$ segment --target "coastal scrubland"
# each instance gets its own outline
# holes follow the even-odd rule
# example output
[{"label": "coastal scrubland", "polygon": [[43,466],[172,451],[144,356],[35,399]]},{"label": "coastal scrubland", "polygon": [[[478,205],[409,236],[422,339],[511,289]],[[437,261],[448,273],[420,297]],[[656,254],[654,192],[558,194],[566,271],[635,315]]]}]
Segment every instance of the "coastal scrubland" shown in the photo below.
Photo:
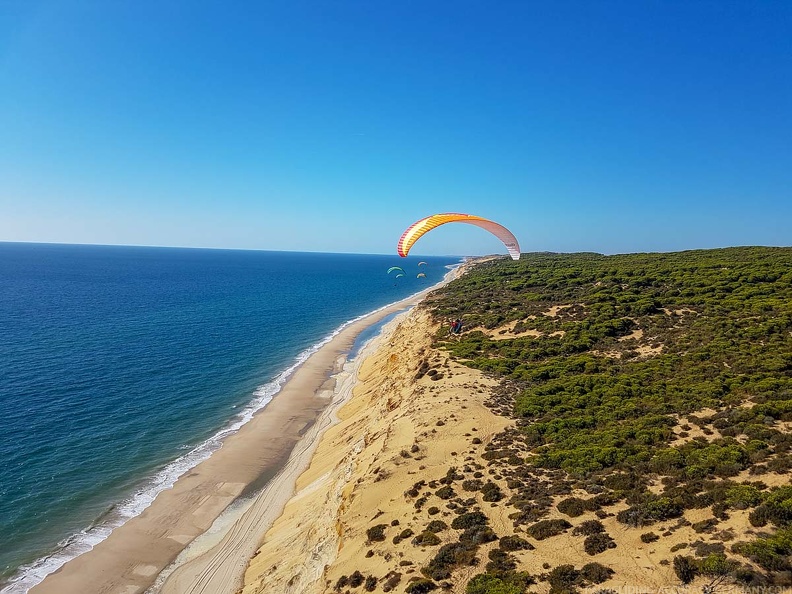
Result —
[{"label": "coastal scrubland", "polygon": [[[604,521],[652,548],[684,528],[689,537],[659,562],[671,566],[681,584],[700,577],[711,585],[732,582],[750,585],[789,584],[792,565],[792,487],[788,480],[792,459],[792,249],[734,248],[676,253],[605,256],[594,254],[529,254],[516,263],[501,261],[482,264],[434,295],[430,306],[437,320],[462,316],[468,331],[457,338],[439,330],[435,343],[463,364],[484,371],[501,380],[490,404],[498,413],[516,418],[518,424],[495,437],[483,454],[501,505],[509,508],[514,530],[541,541],[569,531],[580,536],[578,545],[594,560],[608,549],[631,546],[609,536]],[[532,583],[546,581],[558,593],[612,578],[607,569],[558,565],[538,575],[526,573],[501,536],[500,551],[467,586],[468,593],[522,592]]]},{"label": "coastal scrubland", "polygon": [[[357,391],[322,445],[282,518],[271,530],[247,572],[245,592],[450,592],[470,594],[613,592],[630,586],[636,592],[687,586],[704,593],[792,584],[792,264],[792,248],[733,248],[660,254],[524,254],[519,261],[499,259],[478,264],[461,277],[431,294],[371,357]],[[462,334],[449,334],[449,319],[463,319]]]}]

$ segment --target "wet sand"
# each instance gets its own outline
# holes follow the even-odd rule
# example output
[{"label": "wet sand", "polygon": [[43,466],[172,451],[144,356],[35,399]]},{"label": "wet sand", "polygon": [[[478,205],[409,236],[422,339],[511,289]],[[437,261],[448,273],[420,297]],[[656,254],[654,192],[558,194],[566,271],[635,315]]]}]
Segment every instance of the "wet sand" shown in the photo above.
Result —
[{"label": "wet sand", "polygon": [[[173,488],[162,492],[144,512],[113,531],[109,537],[88,552],[70,561],[29,591],[35,594],[140,593],[151,587],[160,573],[197,537],[207,531],[228,506],[249,490],[249,486],[276,482],[296,445],[307,436],[319,437],[322,427],[313,428],[317,420],[339,392],[332,374],[340,372],[346,354],[361,331],[389,315],[416,304],[436,285],[419,294],[385,308],[349,325],[302,364],[270,403],[237,433],[226,439],[221,449],[177,480]],[[277,489],[266,490],[259,497],[258,510],[265,509],[270,522],[279,515],[292,492],[295,477],[285,476]],[[193,592],[218,592],[191,585],[192,579],[182,577],[188,570],[179,570],[165,584],[166,591]],[[227,560],[223,562],[224,571],[239,575],[236,579],[229,576],[231,592],[238,588],[249,556],[232,566]],[[255,535],[239,533],[239,529],[231,527],[231,539],[244,540],[252,555],[258,545]],[[297,454],[304,466],[310,458],[305,443]]]}]

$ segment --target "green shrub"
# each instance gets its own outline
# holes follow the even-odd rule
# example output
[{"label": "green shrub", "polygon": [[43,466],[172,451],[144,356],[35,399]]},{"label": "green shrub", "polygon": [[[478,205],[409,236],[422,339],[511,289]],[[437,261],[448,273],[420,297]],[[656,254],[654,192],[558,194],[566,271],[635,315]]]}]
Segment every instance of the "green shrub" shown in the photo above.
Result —
[{"label": "green shrub", "polygon": [[340,590],[345,587],[349,584],[349,577],[346,575],[342,575],[337,581],[335,585],[335,590],[341,591]]},{"label": "green shrub", "polygon": [[792,485],[775,488],[764,496],[764,502],[754,510],[750,515],[752,524],[756,520],[763,522],[759,524],[753,524],[762,526],[768,521],[779,527],[784,527],[792,524]]},{"label": "green shrub", "polygon": [[384,531],[388,526],[385,524],[379,524],[367,529],[367,533],[368,541],[372,542],[381,541],[385,541],[385,536]]},{"label": "green shrub", "polygon": [[673,560],[673,566],[675,573],[683,584],[689,584],[695,578],[698,573],[698,567],[696,561],[692,557],[684,556],[675,556]]},{"label": "green shrub", "polygon": [[469,479],[462,482],[462,488],[467,491],[475,491],[480,490],[483,484],[481,480],[475,479]]},{"label": "green shrub", "polygon": [[738,543],[734,547],[735,552],[745,556],[759,565],[764,569],[770,571],[787,571],[792,569],[789,558],[792,553],[792,527],[787,527],[778,530],[773,536],[761,537],[749,542]]},{"label": "green shrub", "polygon": [[496,573],[501,573],[513,571],[517,567],[516,559],[511,555],[500,549],[491,549],[488,554],[490,561],[486,566],[487,572]]},{"label": "green shrub", "polygon": [[457,542],[443,545],[438,551],[434,558],[430,560],[426,567],[421,570],[426,577],[435,580],[439,580],[448,579],[455,568],[469,565],[474,558],[477,546],[470,543]]},{"label": "green shrub", "polygon": [[488,502],[495,502],[499,501],[503,498],[503,494],[500,488],[497,484],[492,482],[487,482],[481,489],[483,495],[482,500]]},{"label": "green shrub", "polygon": [[383,592],[390,592],[400,583],[402,575],[401,573],[394,571],[390,571],[385,577],[385,582],[383,585]]},{"label": "green shrub", "polygon": [[469,542],[476,545],[482,544],[496,540],[498,538],[494,531],[488,526],[477,525],[467,529],[460,535],[460,542]]},{"label": "green shrub", "polygon": [[481,573],[469,581],[465,590],[466,594],[523,594],[525,591],[525,585],[518,583],[510,583],[507,577],[503,576],[494,575],[487,573]]},{"label": "green shrub", "polygon": [[631,507],[618,513],[616,517],[619,522],[635,527],[639,527],[652,524],[659,521],[681,517],[684,511],[678,503],[666,497],[660,497]]},{"label": "green shrub", "polygon": [[571,517],[577,517],[583,514],[586,510],[585,504],[582,499],[576,497],[572,497],[560,501],[557,506],[557,509],[562,513]]},{"label": "green shrub", "polygon": [[610,568],[595,562],[591,562],[583,566],[580,571],[580,574],[583,579],[592,584],[599,584],[608,580],[615,572]]},{"label": "green shrub", "polygon": [[425,530],[414,538],[411,543],[417,546],[434,546],[440,544],[441,540],[435,533],[428,530]]},{"label": "green shrub", "polygon": [[617,547],[615,542],[609,535],[602,533],[589,535],[584,541],[584,549],[587,554],[594,555],[604,552],[608,549]]},{"label": "green shrub", "polygon": [[451,486],[445,485],[437,490],[435,493],[440,499],[446,500],[450,499],[455,496],[454,490]]},{"label": "green shrub", "polygon": [[736,570],[739,566],[736,562],[729,560],[726,556],[721,553],[709,554],[706,558],[698,561],[698,572],[702,575],[710,577],[717,577],[733,575]]},{"label": "green shrub", "polygon": [[714,518],[709,518],[693,524],[692,525],[693,530],[697,533],[708,533],[713,531],[714,527],[718,524],[718,520]]},{"label": "green shrub", "polygon": [[734,508],[739,509],[745,509],[758,505],[762,500],[762,493],[755,485],[739,484],[728,489],[726,493],[725,503]]},{"label": "green shrub", "polygon": [[499,548],[505,551],[528,550],[534,550],[535,548],[530,542],[518,536],[515,535],[511,536],[504,536],[499,541]]},{"label": "green shrub", "polygon": [[444,521],[440,520],[433,520],[429,522],[426,528],[427,531],[435,533],[441,532],[447,529],[448,525]]},{"label": "green shrub", "polygon": [[574,587],[580,583],[581,579],[581,575],[579,571],[575,569],[573,565],[565,564],[553,568],[548,574],[547,580],[551,587],[550,592],[554,594],[566,593],[575,591]]},{"label": "green shrub", "polygon": [[573,526],[568,521],[561,519],[550,519],[548,520],[542,520],[528,527],[526,530],[528,534],[537,540],[542,540],[562,533]]},{"label": "green shrub", "polygon": [[486,525],[489,521],[486,515],[478,511],[465,513],[454,518],[451,527],[455,529],[460,529],[469,528],[475,526],[479,526]]},{"label": "green shrub", "polygon": [[349,585],[354,588],[358,587],[364,583],[364,577],[360,571],[356,570],[349,578]]},{"label": "green shrub", "polygon": [[588,536],[604,532],[605,528],[601,521],[597,520],[586,520],[573,529],[573,535],[579,535]]},{"label": "green shrub", "polygon": [[364,590],[370,592],[375,591],[378,581],[376,577],[372,575],[366,577],[364,586]]},{"label": "green shrub", "polygon": [[392,539],[393,544],[397,544],[403,540],[408,538],[414,534],[413,530],[409,528],[405,529]]},{"label": "green shrub", "polygon": [[427,579],[419,579],[410,583],[404,591],[408,594],[424,594],[431,591],[435,590],[438,586],[432,581]]}]

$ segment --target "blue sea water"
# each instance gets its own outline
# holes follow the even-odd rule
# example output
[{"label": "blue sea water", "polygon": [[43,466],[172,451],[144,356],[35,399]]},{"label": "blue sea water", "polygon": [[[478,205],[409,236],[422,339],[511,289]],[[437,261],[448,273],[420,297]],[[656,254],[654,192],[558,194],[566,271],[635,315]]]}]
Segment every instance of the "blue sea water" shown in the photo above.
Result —
[{"label": "blue sea water", "polygon": [[[136,514],[186,470],[218,448],[222,440],[268,402],[295,366],[345,323],[438,282],[459,258],[411,257],[406,260],[397,256],[69,245],[0,243],[0,584],[13,579],[22,592],[70,557],[106,537],[111,529]],[[404,267],[408,274],[396,280],[385,272],[392,265]],[[360,334],[351,355],[378,329],[378,325]],[[427,278],[416,278],[418,260],[429,262],[420,268]]]}]

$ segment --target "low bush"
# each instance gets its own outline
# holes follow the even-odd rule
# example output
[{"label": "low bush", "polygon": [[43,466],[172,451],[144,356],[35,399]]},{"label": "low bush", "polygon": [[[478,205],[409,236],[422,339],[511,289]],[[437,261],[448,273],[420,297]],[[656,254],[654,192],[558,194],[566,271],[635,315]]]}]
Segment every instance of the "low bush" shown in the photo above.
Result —
[{"label": "low bush", "polygon": [[444,521],[440,520],[433,520],[429,522],[426,528],[427,531],[435,533],[441,532],[447,529],[448,525]]},{"label": "low bush", "polygon": [[585,503],[582,499],[576,497],[572,497],[560,501],[557,506],[558,511],[570,517],[577,517],[583,514],[586,510]]},{"label": "low bush", "polygon": [[596,562],[591,562],[583,566],[580,571],[580,574],[583,579],[592,584],[599,584],[608,580],[614,573],[613,569]]},{"label": "low bush", "polygon": [[737,509],[746,509],[758,505],[762,500],[762,493],[755,485],[739,484],[730,488],[726,491],[725,502],[728,506]]},{"label": "low bush", "polygon": [[462,482],[462,488],[467,491],[475,491],[480,490],[483,484],[482,480],[474,479],[469,479]]},{"label": "low bush", "polygon": [[673,566],[675,573],[683,584],[689,584],[695,578],[698,573],[698,567],[696,561],[692,557],[684,556],[675,556],[673,560]]},{"label": "low bush", "polygon": [[408,538],[414,534],[413,529],[407,528],[397,535],[392,540],[393,544],[399,544],[403,540]]},{"label": "low bush", "polygon": [[550,593],[555,594],[569,593],[575,591],[574,587],[580,583],[581,579],[581,574],[572,564],[564,564],[554,568],[548,573],[547,580],[550,585]]},{"label": "low bush", "polygon": [[356,570],[349,578],[349,585],[354,588],[358,587],[364,583],[365,578],[360,571]]},{"label": "low bush", "polygon": [[367,537],[369,542],[385,541],[385,536],[384,531],[388,526],[385,524],[379,524],[372,527],[367,530]]},{"label": "low bush", "polygon": [[543,540],[547,538],[555,536],[564,532],[573,526],[568,521],[561,519],[551,519],[549,520],[542,520],[528,527],[526,530],[528,534],[537,540]]},{"label": "low bush", "polygon": [[496,483],[492,482],[487,482],[481,489],[483,496],[483,501],[490,502],[496,502],[501,500],[504,496],[500,488]]},{"label": "low bush", "polygon": [[349,585],[349,579],[347,575],[342,575],[337,581],[335,585],[335,590],[339,591],[343,588]]},{"label": "low bush", "polygon": [[710,577],[720,577],[734,575],[739,566],[737,562],[730,560],[722,553],[714,553],[707,556],[703,559],[698,561],[698,572],[702,575]]},{"label": "low bush", "polygon": [[699,522],[693,523],[692,526],[693,530],[697,533],[706,533],[713,532],[715,528],[719,522],[719,520],[715,518],[709,518]]},{"label": "low bush", "polygon": [[493,549],[487,554],[490,561],[486,566],[486,572],[499,573],[513,571],[517,565],[515,558],[504,551],[499,549]]},{"label": "low bush", "polygon": [[458,516],[452,521],[452,528],[457,529],[463,529],[475,526],[480,526],[488,524],[488,519],[486,515],[479,511],[465,513]]},{"label": "low bush", "polygon": [[425,530],[414,538],[411,543],[417,546],[434,546],[440,543],[441,539],[433,532],[428,530]]},{"label": "low bush", "polygon": [[499,547],[505,551],[528,550],[534,550],[535,548],[530,542],[518,536],[514,535],[515,536],[504,536],[499,541]]},{"label": "low bush", "polygon": [[384,577],[385,581],[383,585],[383,592],[389,592],[393,590],[400,583],[402,575],[400,572],[391,571]]},{"label": "low bush", "polygon": [[615,541],[608,535],[604,533],[599,533],[587,537],[584,541],[584,549],[587,554],[594,555],[601,553],[608,549],[617,547]]},{"label": "low bush", "polygon": [[778,527],[784,527],[792,524],[792,484],[774,489],[764,496],[764,502],[754,509],[749,515],[749,521],[755,526],[760,527],[766,525],[768,521]]},{"label": "low bush", "polygon": [[792,527],[787,527],[778,530],[774,535],[755,539],[754,541],[738,543],[732,547],[734,551],[750,559],[767,571],[785,571],[792,570],[791,555],[792,557]]},{"label": "low bush", "polygon": [[431,591],[436,590],[438,586],[433,581],[426,579],[419,579],[410,583],[405,590],[406,594],[424,594]]},{"label": "low bush", "polygon": [[683,515],[683,510],[679,504],[666,497],[660,497],[646,502],[635,505],[625,510],[620,511],[616,516],[618,521],[633,527],[639,527],[652,524],[656,522],[679,517]]},{"label": "low bush", "polygon": [[445,485],[436,491],[435,494],[441,499],[446,500],[450,499],[456,495],[454,490],[450,485]]},{"label": "low bush", "polygon": [[477,546],[470,543],[459,542],[455,543],[450,543],[442,546],[434,557],[421,571],[428,578],[435,580],[440,580],[447,579],[451,576],[451,572],[457,567],[470,565],[475,557]]},{"label": "low bush", "polygon": [[497,536],[493,530],[488,526],[474,526],[467,529],[460,535],[460,542],[468,542],[477,545],[497,540]]},{"label": "low bush", "polygon": [[521,572],[516,573],[512,572],[505,574],[496,574],[486,573],[475,576],[467,585],[465,590],[466,594],[523,594],[527,587],[535,583],[535,580],[528,574]]},{"label": "low bush", "polygon": [[587,536],[605,532],[605,528],[601,521],[597,520],[586,520],[572,530],[573,535],[580,535]]}]

